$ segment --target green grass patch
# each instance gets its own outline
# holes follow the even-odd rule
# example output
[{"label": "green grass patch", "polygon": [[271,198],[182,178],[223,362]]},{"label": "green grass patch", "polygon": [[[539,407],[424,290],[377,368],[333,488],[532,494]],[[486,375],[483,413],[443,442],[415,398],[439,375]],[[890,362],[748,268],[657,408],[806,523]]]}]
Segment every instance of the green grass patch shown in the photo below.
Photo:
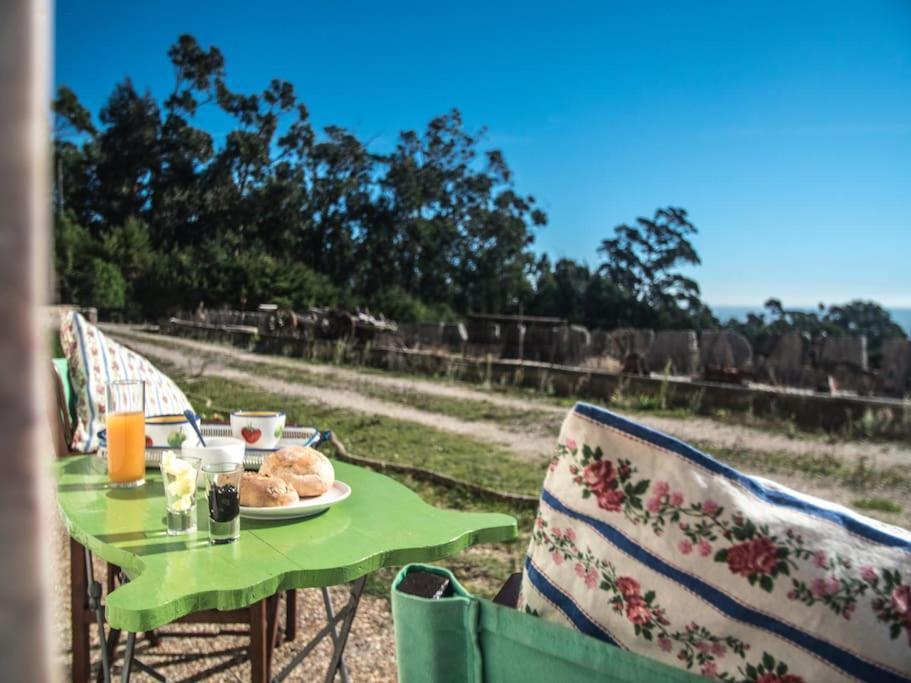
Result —
[{"label": "green grass patch", "polygon": [[762,472],[762,476],[776,474],[796,474],[817,478],[829,479],[846,488],[862,493],[882,487],[911,491],[911,478],[905,468],[897,467],[875,468],[870,466],[866,458],[862,458],[853,463],[848,463],[826,454],[796,455],[792,453],[757,451],[720,447],[713,444],[696,442],[694,446],[739,469],[752,469]]},{"label": "green grass patch", "polygon": [[[181,387],[206,420],[216,416],[224,417],[227,410],[236,407],[286,410],[290,422],[334,429],[352,453],[376,459],[420,466],[471,482],[503,490],[536,495],[543,480],[546,463],[536,466],[520,460],[504,449],[464,437],[410,423],[379,417],[366,417],[249,388],[240,383],[218,378],[189,378],[182,375],[177,367],[164,368]],[[532,511],[481,496],[459,487],[446,487],[419,480],[407,475],[393,473],[388,475],[412,489],[427,502],[438,507],[470,511],[502,512],[516,517],[520,533],[517,541],[477,546],[437,563],[454,572],[469,590],[483,597],[493,597],[510,574],[520,569],[534,516]],[[371,574],[365,590],[371,595],[388,599],[390,583],[400,567],[390,567]]]},{"label": "green grass patch", "polygon": [[357,391],[359,394],[429,412],[443,414],[466,421],[494,421],[498,426],[520,430],[535,429],[557,434],[563,415],[530,406],[524,409],[500,405],[489,401],[445,396],[423,392],[418,389],[408,389],[380,384],[367,380],[351,382],[339,377],[309,372],[304,368],[291,370],[274,365],[239,364],[231,363],[231,367],[256,371],[261,374],[285,380]]},{"label": "green grass patch", "polygon": [[[570,408],[576,401],[591,401],[633,416],[651,416],[684,419],[699,416],[726,424],[742,426],[785,435],[791,438],[822,443],[832,443],[838,440],[872,440],[891,443],[898,438],[866,423],[871,420],[861,420],[836,433],[819,430],[805,430],[797,427],[791,416],[758,416],[748,412],[723,410],[706,414],[698,405],[670,407],[665,386],[656,394],[629,395],[621,389],[609,399],[592,397],[583,394],[559,396],[541,390],[502,384],[480,384],[464,381],[448,372],[435,375],[387,370],[350,362],[338,362],[335,366],[350,368],[366,375],[396,377],[411,380],[417,379],[448,385],[458,384],[483,392],[521,399],[529,402],[529,410],[533,411],[548,407]],[[499,410],[491,410],[483,406],[459,408],[446,404],[445,413],[466,418],[499,420],[519,427],[530,420]],[[262,355],[264,359],[289,360],[300,366],[301,376],[311,377],[317,383],[330,381],[322,374],[306,372],[307,364],[333,367],[332,363],[320,363],[301,358]],[[153,342],[165,348],[187,352],[187,347],[164,334]],[[417,401],[426,406],[426,393],[415,391],[416,398],[403,397],[399,402]],[[239,368],[235,360],[218,355],[218,361]],[[251,363],[250,368],[258,368],[261,373],[264,365]],[[473,418],[469,416],[479,414],[491,417]],[[334,382],[345,384],[345,380],[335,378]],[[208,355],[194,350],[194,356]],[[121,336],[128,339],[132,333],[128,332]],[[272,369],[284,370],[280,366],[272,365]],[[226,344],[217,344],[229,348],[237,348]]]},{"label": "green grass patch", "polygon": [[853,507],[860,509],[895,514],[902,512],[902,506],[887,498],[874,496],[872,497],[866,497],[857,499],[852,502]]},{"label": "green grass patch", "polygon": [[[483,498],[466,491],[417,480],[407,475],[389,474],[394,478],[415,491],[424,501],[439,507],[469,511],[500,512],[516,517],[519,534],[517,540],[507,543],[486,544],[470,548],[457,555],[434,563],[450,569],[466,587],[472,593],[489,599],[496,595],[505,580],[514,572],[521,571],[522,561],[529,542],[535,512],[521,508],[515,508],[508,504]],[[374,596],[388,598],[390,584],[399,568],[393,566],[374,573],[368,578],[365,591]]]},{"label": "green grass patch", "polygon": [[[194,352],[194,357],[199,360],[215,361],[224,366],[262,376],[273,377],[281,380],[354,391],[365,396],[429,412],[443,414],[466,421],[492,421],[503,427],[523,431],[532,429],[556,436],[564,415],[532,405],[531,395],[521,395],[531,405],[522,409],[499,405],[490,401],[443,396],[412,389],[401,388],[373,382],[368,379],[353,382],[347,378],[308,369],[309,362],[299,359],[275,357],[275,363],[246,361],[202,351]],[[186,352],[186,347],[168,340],[153,343],[165,349]],[[377,371],[374,376],[397,376],[396,374]],[[414,375],[401,375],[402,379],[414,381]],[[264,360],[269,360],[270,356],[263,356]]]},{"label": "green grass patch", "polygon": [[206,420],[217,414],[224,419],[232,409],[285,410],[290,424],[310,425],[334,431],[352,454],[380,460],[430,469],[455,478],[504,491],[535,495],[540,490],[547,462],[533,463],[522,459],[501,446],[409,422],[332,407],[254,389],[241,383],[214,377],[202,378],[187,378],[179,375],[176,368],[167,368],[168,372],[187,394],[189,399]]}]

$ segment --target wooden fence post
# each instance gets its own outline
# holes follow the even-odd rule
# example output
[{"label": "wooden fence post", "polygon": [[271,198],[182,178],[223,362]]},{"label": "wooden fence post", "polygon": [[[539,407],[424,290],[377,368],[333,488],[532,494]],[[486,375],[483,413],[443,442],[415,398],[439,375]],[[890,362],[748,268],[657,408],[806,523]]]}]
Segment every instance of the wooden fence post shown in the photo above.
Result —
[{"label": "wooden fence post", "polygon": [[50,565],[51,523],[56,505],[48,473],[53,450],[50,434],[47,401],[50,372],[48,337],[41,318],[49,283],[48,225],[50,208],[49,103],[49,61],[52,10],[47,0],[1,0],[0,5],[0,433],[3,439],[0,451],[0,666],[3,680],[27,683],[59,680],[52,655]]}]

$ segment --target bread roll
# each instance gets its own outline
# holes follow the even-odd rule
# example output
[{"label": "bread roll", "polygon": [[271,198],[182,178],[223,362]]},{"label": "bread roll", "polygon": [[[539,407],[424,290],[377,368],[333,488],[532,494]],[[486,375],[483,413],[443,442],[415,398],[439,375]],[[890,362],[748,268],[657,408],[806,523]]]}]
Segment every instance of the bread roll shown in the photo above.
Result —
[{"label": "bread roll", "polygon": [[292,486],[301,497],[309,497],[321,495],[330,489],[334,482],[334,469],[331,463],[323,454],[312,448],[292,445],[272,453],[266,456],[260,469],[260,473],[280,478]]},{"label": "bread roll", "polygon": [[259,473],[245,472],[242,477],[240,489],[240,505],[246,507],[273,507],[289,505],[299,501],[299,496],[292,486],[282,479]]}]

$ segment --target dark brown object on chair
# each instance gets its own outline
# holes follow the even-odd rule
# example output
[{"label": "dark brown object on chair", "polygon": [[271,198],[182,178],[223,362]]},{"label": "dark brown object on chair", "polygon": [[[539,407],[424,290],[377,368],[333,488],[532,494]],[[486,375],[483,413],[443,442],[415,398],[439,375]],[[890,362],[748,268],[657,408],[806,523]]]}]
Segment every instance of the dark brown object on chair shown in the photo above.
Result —
[{"label": "dark brown object on chair", "polygon": [[[431,572],[415,571],[408,574],[396,589],[404,593],[428,599],[438,599],[452,596],[452,589],[449,580]],[[493,600],[493,602],[505,607],[516,608],[521,584],[522,573],[514,573],[509,577]]]},{"label": "dark brown object on chair", "polygon": [[429,572],[419,571],[408,573],[398,586],[398,590],[404,593],[431,599],[439,599],[452,596],[453,592],[451,583],[449,579],[440,575]]},{"label": "dark brown object on chair", "polygon": [[496,603],[507,607],[516,608],[518,604],[518,600],[521,586],[522,573],[514,573],[509,577],[493,600]]},{"label": "dark brown object on chair", "polygon": [[[250,625],[251,680],[255,683],[265,683],[271,679],[272,651],[278,640],[278,595],[274,595],[245,608],[227,611],[207,610],[189,614],[173,623],[246,624]],[[90,647],[91,635],[90,630],[96,619],[88,604],[88,578],[83,545],[70,538],[71,625],[72,645],[72,681],[82,683],[89,681],[91,673]],[[57,458],[80,454],[69,451],[73,427],[70,420],[62,380],[52,366],[54,408],[50,416]],[[296,597],[293,591],[287,591],[287,618],[285,640],[293,639],[295,633]],[[108,593],[116,586],[120,568],[108,563],[106,585]],[[107,640],[108,654],[112,659],[121,634],[118,630],[110,628]],[[167,635],[167,631],[150,635],[155,640],[160,635]]]}]

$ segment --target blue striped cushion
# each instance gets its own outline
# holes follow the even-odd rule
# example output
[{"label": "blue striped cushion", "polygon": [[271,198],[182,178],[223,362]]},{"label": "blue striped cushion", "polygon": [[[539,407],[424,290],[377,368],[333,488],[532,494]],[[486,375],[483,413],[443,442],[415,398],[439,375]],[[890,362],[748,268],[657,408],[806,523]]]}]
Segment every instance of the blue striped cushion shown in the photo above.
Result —
[{"label": "blue striped cushion", "polygon": [[525,565],[520,604],[526,610],[634,652],[714,678],[765,683],[798,683],[802,681],[908,681],[911,677],[911,533],[734,470],[682,442],[597,407],[580,403],[567,415],[545,483]]}]

